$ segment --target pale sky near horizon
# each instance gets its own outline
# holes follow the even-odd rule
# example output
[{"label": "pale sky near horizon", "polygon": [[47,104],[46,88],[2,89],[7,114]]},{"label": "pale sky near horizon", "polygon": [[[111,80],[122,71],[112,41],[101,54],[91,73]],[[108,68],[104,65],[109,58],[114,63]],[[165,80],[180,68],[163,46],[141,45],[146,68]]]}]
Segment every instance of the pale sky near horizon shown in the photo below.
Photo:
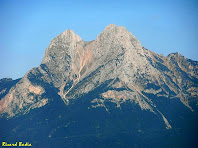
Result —
[{"label": "pale sky near horizon", "polygon": [[25,73],[34,67],[37,67],[41,63],[45,50],[53,38],[62,32],[68,29],[72,29],[77,34],[85,41],[94,40],[101,31],[109,24],[115,24],[119,26],[124,26],[138,38],[144,47],[159,54],[166,56],[170,53],[179,52],[186,57],[198,61],[198,1],[194,0],[128,0],[97,0],[99,1],[89,0],[80,1],[64,0],[0,0],[0,7],[0,78],[10,77],[14,79],[23,77]]}]

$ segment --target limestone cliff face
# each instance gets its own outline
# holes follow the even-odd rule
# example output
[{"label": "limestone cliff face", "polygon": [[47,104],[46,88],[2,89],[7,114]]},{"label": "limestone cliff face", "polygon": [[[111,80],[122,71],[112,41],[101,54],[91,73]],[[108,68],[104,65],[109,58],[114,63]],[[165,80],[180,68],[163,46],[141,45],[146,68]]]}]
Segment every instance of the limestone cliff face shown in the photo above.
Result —
[{"label": "limestone cliff face", "polygon": [[19,114],[23,114],[28,112],[32,109],[41,107],[47,104],[49,100],[48,89],[50,87],[54,88],[56,92],[62,99],[66,105],[70,105],[71,101],[76,100],[81,96],[92,92],[104,84],[106,89],[99,94],[96,98],[91,98],[90,105],[89,107],[95,108],[100,107],[104,108],[108,113],[109,109],[105,104],[109,102],[116,104],[117,108],[120,108],[123,103],[130,102],[134,105],[138,106],[143,110],[145,110],[159,116],[164,122],[167,129],[172,128],[168,120],[160,110],[151,96],[152,95],[159,98],[163,97],[169,100],[178,99],[188,108],[192,111],[197,110],[198,99],[198,62],[188,59],[177,53],[165,57],[152,52],[144,48],[135,36],[130,33],[126,28],[114,25],[109,25],[104,30],[95,40],[88,42],[83,41],[82,39],[71,30],[67,30],[53,39],[45,52],[43,60],[40,66],[29,71],[16,85],[12,87],[7,95],[0,100],[0,113],[8,117],[12,117]]}]

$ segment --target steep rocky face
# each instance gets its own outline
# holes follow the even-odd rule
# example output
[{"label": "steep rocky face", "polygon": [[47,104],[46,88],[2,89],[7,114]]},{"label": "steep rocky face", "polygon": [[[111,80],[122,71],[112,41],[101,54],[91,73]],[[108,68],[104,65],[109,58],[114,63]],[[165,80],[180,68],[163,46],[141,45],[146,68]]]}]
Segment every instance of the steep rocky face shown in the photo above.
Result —
[{"label": "steep rocky face", "polygon": [[[198,93],[198,62],[188,59],[177,53],[171,54],[166,57],[152,52],[143,47],[136,37],[129,32],[126,28],[114,25],[109,25],[104,30],[95,40],[89,42],[85,42],[71,30],[67,30],[53,39],[45,52],[43,60],[40,66],[32,69],[14,86],[9,91],[0,101],[0,114],[9,118],[31,112],[31,110],[49,105],[55,99],[62,99],[66,107],[77,105],[80,99],[79,105],[84,105],[93,112],[99,109],[113,115],[115,111],[112,108],[116,110],[124,110],[127,108],[137,108],[137,112],[141,111],[145,113],[145,120],[147,121],[146,115],[150,116],[153,120],[159,120],[159,127],[169,129],[176,125],[170,111],[178,114],[182,109],[188,114],[195,113],[197,117]],[[120,118],[124,116],[119,112]],[[138,121],[133,121],[133,123],[138,123]],[[178,122],[182,121],[178,118]],[[132,111],[134,115],[136,113]]]}]

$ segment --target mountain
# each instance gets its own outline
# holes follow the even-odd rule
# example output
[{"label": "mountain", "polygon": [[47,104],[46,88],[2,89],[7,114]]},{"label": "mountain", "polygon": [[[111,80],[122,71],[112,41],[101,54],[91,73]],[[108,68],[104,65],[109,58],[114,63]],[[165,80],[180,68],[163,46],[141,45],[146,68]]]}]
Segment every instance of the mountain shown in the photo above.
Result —
[{"label": "mountain", "polygon": [[0,123],[1,139],[13,142],[19,140],[25,140],[37,147],[42,147],[47,145],[47,147],[90,147],[98,145],[100,147],[129,147],[139,145],[145,147],[144,144],[157,147],[178,146],[186,146],[190,147],[197,146],[196,140],[198,137],[197,129],[198,119],[198,62],[186,58],[179,53],[172,53],[166,57],[157,54],[143,47],[136,37],[132,34],[124,27],[111,24],[106,27],[103,32],[99,34],[95,40],[88,42],[84,41],[71,30],[67,30],[53,39],[46,50],[42,62],[39,67],[32,68],[22,79],[9,83],[9,90],[7,84],[9,82],[2,83],[4,79],[0,81],[1,91],[8,90],[0,99],[0,112],[1,118]]}]

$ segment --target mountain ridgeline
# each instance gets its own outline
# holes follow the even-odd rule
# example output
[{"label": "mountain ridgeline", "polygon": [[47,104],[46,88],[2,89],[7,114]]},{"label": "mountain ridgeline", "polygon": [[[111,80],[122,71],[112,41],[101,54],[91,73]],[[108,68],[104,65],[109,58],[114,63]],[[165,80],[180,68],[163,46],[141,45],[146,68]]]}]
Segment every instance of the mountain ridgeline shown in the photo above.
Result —
[{"label": "mountain ridgeline", "polygon": [[80,147],[101,146],[105,147],[114,146],[129,146],[149,144],[162,147],[166,147],[171,145],[180,146],[196,146],[198,117],[198,62],[186,58],[179,53],[172,53],[167,56],[159,55],[143,47],[136,37],[125,28],[121,26],[112,25],[107,26],[102,33],[99,34],[95,40],[88,42],[84,41],[71,30],[67,30],[53,39],[46,50],[42,62],[39,67],[33,68],[25,74],[23,78],[14,81],[10,79],[2,79],[0,82],[0,123],[1,139],[13,142],[17,140],[25,140],[38,147],[46,146],[51,147]]}]

